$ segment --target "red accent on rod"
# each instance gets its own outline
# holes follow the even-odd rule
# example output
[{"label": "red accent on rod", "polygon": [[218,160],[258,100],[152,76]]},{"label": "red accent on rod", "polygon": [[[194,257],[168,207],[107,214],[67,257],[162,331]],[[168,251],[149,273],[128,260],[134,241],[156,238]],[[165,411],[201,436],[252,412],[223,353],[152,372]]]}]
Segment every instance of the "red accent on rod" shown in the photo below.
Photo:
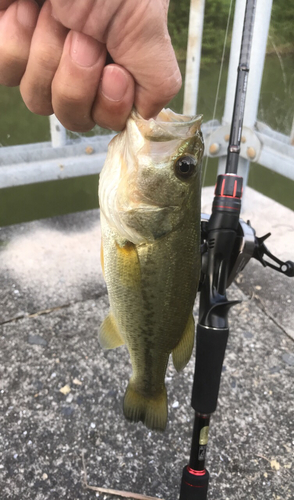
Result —
[{"label": "red accent on rod", "polygon": [[[225,198],[233,198],[231,199],[235,198],[236,200],[236,196],[224,195],[221,197]],[[216,197],[220,197],[222,196],[220,195],[216,195]],[[237,199],[239,199],[238,197]]]},{"label": "red accent on rod", "polygon": [[197,476],[201,476],[205,475],[206,472],[205,469],[200,471],[197,471],[193,469],[188,466],[187,465],[187,469],[189,473],[194,475]]},{"label": "red accent on rod", "polygon": [[224,196],[225,181],[225,178],[224,178],[222,183],[221,194],[220,196]]},{"label": "red accent on rod", "polygon": [[239,208],[236,208],[228,206],[217,206],[217,208],[224,208],[234,210],[239,210]]},{"label": "red accent on rod", "polygon": [[191,487],[196,488],[203,488],[207,485],[193,485],[185,481],[184,480],[185,484],[186,484]]},{"label": "red accent on rod", "polygon": [[237,180],[235,180],[234,185],[233,197],[235,197],[237,189]]}]

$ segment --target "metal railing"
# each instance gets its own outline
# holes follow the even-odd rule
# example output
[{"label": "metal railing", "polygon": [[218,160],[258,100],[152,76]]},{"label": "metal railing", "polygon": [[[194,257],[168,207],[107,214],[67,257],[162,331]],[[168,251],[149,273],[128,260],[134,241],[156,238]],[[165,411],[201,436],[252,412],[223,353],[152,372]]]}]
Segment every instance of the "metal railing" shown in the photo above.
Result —
[{"label": "metal railing", "polygon": [[[66,131],[54,115],[50,119],[51,142],[38,143],[0,148],[0,188],[4,188],[54,180],[97,174],[101,171],[106,155],[108,143],[114,134],[90,137],[68,138]],[[254,161],[294,181],[294,120],[291,135],[287,136],[271,129],[266,125],[257,121],[257,114],[272,4],[272,0],[257,0],[256,19],[252,43],[251,71],[248,84],[240,160],[240,173],[246,182],[248,177],[250,162]],[[215,120],[205,123],[202,128],[206,145],[205,153],[208,157],[219,157],[219,173],[224,172],[237,73],[238,61],[245,7],[245,0],[237,0],[236,2],[225,103],[224,115],[221,123]],[[191,0],[184,102],[184,113],[194,115],[196,111],[200,67],[202,34],[205,0]]]}]

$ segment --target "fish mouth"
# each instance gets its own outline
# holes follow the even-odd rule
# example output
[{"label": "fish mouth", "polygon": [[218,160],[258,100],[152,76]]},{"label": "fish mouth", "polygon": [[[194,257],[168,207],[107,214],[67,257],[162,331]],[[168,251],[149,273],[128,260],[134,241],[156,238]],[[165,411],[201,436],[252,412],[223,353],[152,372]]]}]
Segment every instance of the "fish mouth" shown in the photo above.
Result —
[{"label": "fish mouth", "polygon": [[168,108],[162,110],[157,116],[154,120],[159,124],[164,123],[170,123],[179,127],[189,127],[196,124],[199,125],[202,123],[203,114],[195,115],[185,115],[179,114],[175,112]]},{"label": "fish mouth", "polygon": [[148,205],[150,204],[142,205],[142,204],[138,206],[133,206],[129,207],[126,211],[135,211],[142,212],[146,211],[147,212],[157,212],[170,210],[172,211],[182,208],[178,205],[164,205],[160,206],[156,205]]},{"label": "fish mouth", "polygon": [[164,109],[157,115],[156,119],[152,118],[148,120],[143,119],[138,112],[133,112],[133,119],[144,138],[151,142],[165,142],[176,139],[187,139],[193,136],[200,131],[200,127],[202,122],[202,115],[191,116],[178,114],[169,109]]}]

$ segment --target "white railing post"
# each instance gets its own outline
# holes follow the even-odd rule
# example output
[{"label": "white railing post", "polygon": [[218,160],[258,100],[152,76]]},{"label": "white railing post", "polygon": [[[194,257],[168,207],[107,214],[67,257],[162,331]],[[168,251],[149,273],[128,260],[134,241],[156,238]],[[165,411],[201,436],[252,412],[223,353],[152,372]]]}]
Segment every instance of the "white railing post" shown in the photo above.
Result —
[{"label": "white railing post", "polygon": [[187,51],[186,64],[183,111],[184,115],[195,115],[196,113],[199,79],[201,55],[202,37],[204,18],[204,14],[205,0],[191,0],[190,8]]},{"label": "white railing post", "polygon": [[[258,0],[256,4],[256,10],[250,62],[250,67],[243,126],[253,129],[257,118],[259,100],[267,42],[272,6],[272,0]],[[222,125],[229,125],[231,121],[233,110],[238,67],[244,17],[245,12],[246,0],[237,0],[236,3],[229,66],[224,113],[222,121]],[[240,157],[239,167],[240,167],[239,173],[244,177],[244,185],[246,185],[249,172],[250,161]],[[218,173],[224,173],[226,160],[223,156],[219,162],[219,166]]]},{"label": "white railing post", "polygon": [[49,119],[50,121],[51,144],[53,148],[55,148],[62,147],[66,145],[66,130],[62,124],[60,122],[55,115],[50,115]]}]

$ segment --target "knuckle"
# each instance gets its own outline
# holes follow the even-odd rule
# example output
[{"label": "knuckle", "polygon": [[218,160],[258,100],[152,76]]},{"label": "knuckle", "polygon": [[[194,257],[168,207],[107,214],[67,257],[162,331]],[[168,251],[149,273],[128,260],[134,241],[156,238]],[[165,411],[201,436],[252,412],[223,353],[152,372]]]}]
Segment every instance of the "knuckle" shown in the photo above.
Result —
[{"label": "knuckle", "polygon": [[21,81],[20,86],[20,92],[23,100],[26,106],[32,113],[46,116],[51,115],[53,111],[51,103],[51,95],[50,84],[49,86],[40,79],[36,78],[34,74],[30,74],[26,71]]},{"label": "knuckle", "polygon": [[22,93],[22,98],[27,108],[33,113],[38,115],[47,116],[51,115],[53,113],[53,109],[51,103],[47,102],[43,99],[41,100],[37,99],[37,101],[34,97],[30,96],[26,96],[26,95]]},{"label": "knuckle", "polygon": [[111,105],[106,108],[106,106],[94,106],[92,113],[92,117],[95,123],[101,127],[104,128],[116,131],[121,131],[125,126],[128,117],[131,111],[132,106],[122,102],[123,103],[111,103]]},{"label": "knuckle", "polygon": [[122,129],[124,124],[120,123],[119,123],[122,119],[121,117],[118,119],[115,114],[104,113],[104,112],[100,110],[97,110],[92,112],[92,118],[94,122],[94,123],[103,128],[118,131]]},{"label": "knuckle", "polygon": [[171,100],[178,93],[181,88],[182,84],[182,79],[181,74],[179,69],[178,68],[175,72],[164,80],[162,89],[163,95],[166,100]]},{"label": "knuckle", "polygon": [[74,132],[85,133],[91,131],[95,124],[96,123],[92,122],[90,123],[84,124],[84,125],[80,123],[72,123],[68,129]]},{"label": "knuckle", "polygon": [[73,117],[71,116],[65,116],[62,114],[57,113],[59,112],[55,112],[55,114],[59,120],[66,129],[71,131],[73,132],[84,133],[89,131],[94,127],[95,123],[90,120],[84,121],[86,119],[82,117],[81,116],[80,120],[78,116]]},{"label": "knuckle", "polygon": [[57,68],[60,61],[61,55],[61,51],[59,47],[53,47],[55,46],[50,47],[46,46],[47,47],[38,46],[35,50],[33,57],[34,63],[37,62],[40,67],[47,72],[55,72]]},{"label": "knuckle", "polygon": [[113,121],[115,120],[112,119],[99,118],[95,119],[95,124],[96,124],[100,127],[105,129],[110,130],[117,132],[121,131],[124,128],[126,121],[121,121],[118,123]]},{"label": "knuckle", "polygon": [[0,85],[2,85],[8,87],[14,87],[19,85],[21,79],[21,75],[15,74],[7,74],[4,70],[3,72],[0,66],[0,74],[1,72],[0,81]]},{"label": "knuckle", "polygon": [[16,50],[5,50],[0,47],[1,56],[0,65],[0,84],[7,86],[15,86],[19,85],[21,79],[26,67],[27,59],[19,55]]},{"label": "knuckle", "polygon": [[86,132],[92,129],[95,124],[92,120],[90,113],[94,97],[90,93],[86,93],[84,88],[77,85],[75,85],[75,81],[70,82],[69,79],[60,81],[58,78],[54,78],[51,89],[52,91],[52,103],[55,114],[64,126],[69,130],[76,132]]},{"label": "knuckle", "polygon": [[54,79],[52,86],[52,90],[54,99],[58,101],[62,106],[67,107],[78,107],[84,104],[86,104],[88,96],[81,90],[76,86],[69,82],[61,81]]}]

